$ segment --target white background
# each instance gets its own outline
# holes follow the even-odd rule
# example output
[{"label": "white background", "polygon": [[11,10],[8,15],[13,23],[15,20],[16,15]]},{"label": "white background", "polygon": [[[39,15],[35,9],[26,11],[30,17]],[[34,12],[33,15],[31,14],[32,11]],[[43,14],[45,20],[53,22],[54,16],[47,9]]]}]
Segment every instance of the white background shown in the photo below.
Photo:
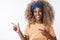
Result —
[{"label": "white background", "polygon": [[[0,0],[0,40],[20,40],[20,38],[16,32],[14,31],[13,30],[13,25],[11,24],[12,22],[16,24],[19,22],[20,24],[20,28],[23,34],[24,32],[26,23],[27,23],[25,19],[24,20],[24,15],[27,4],[32,0]],[[56,34],[58,40],[60,40],[60,30],[59,32],[60,28],[60,17],[59,19],[60,15],[60,10],[59,12],[60,8],[60,0],[46,0],[49,1],[51,3],[54,8],[55,12],[55,18],[53,28],[54,26],[54,30]]]}]

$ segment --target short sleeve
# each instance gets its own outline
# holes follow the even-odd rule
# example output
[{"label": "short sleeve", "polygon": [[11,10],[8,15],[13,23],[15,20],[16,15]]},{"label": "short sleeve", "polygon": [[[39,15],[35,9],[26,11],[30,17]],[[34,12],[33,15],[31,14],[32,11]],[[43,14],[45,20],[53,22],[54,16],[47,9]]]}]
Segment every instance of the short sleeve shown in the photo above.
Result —
[{"label": "short sleeve", "polygon": [[50,26],[49,30],[49,34],[50,33],[52,37],[56,37],[54,30],[52,26]]},{"label": "short sleeve", "polygon": [[29,25],[26,25],[25,31],[24,34],[25,35],[29,36]]}]

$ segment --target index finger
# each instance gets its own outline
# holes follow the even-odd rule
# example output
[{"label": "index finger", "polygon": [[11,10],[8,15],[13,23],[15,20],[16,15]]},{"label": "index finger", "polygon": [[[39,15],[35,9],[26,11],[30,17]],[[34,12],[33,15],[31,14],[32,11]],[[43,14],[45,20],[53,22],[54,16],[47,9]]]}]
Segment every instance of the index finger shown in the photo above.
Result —
[{"label": "index finger", "polygon": [[17,25],[13,23],[12,23],[10,24]]}]

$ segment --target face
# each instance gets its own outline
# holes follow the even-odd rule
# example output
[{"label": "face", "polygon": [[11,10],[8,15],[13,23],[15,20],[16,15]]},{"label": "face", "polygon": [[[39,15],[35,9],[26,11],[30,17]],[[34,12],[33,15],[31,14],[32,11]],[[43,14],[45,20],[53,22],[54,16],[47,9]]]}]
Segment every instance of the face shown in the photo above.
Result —
[{"label": "face", "polygon": [[40,20],[42,16],[42,12],[40,8],[38,7],[37,6],[34,10],[34,16],[36,20]]}]

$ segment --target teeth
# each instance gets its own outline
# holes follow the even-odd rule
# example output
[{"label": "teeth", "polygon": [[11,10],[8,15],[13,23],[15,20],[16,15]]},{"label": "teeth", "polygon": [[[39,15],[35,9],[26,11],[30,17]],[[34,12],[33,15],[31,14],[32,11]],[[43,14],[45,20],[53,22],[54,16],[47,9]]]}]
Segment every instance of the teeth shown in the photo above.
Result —
[{"label": "teeth", "polygon": [[38,15],[37,17],[39,17]]}]

